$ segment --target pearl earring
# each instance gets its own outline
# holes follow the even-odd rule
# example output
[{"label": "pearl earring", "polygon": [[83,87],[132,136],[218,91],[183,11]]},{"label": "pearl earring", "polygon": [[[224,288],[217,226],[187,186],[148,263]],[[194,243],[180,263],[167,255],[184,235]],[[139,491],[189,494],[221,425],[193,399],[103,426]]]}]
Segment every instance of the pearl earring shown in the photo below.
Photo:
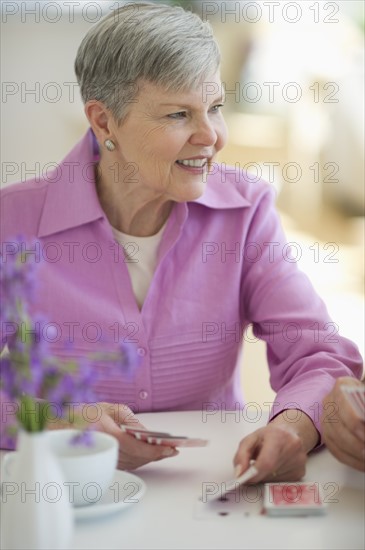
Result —
[{"label": "pearl earring", "polygon": [[113,141],[109,139],[106,139],[104,143],[105,146],[108,151],[114,151],[115,149],[115,145]]}]

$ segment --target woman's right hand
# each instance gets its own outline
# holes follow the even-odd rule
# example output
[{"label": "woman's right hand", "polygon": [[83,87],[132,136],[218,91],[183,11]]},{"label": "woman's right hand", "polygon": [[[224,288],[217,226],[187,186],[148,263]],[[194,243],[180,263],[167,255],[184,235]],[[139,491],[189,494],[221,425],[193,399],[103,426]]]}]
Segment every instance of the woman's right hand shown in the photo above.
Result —
[{"label": "woman's right hand", "polygon": [[72,415],[68,422],[62,419],[48,424],[50,429],[74,428],[76,426],[71,422],[81,415],[83,422],[91,425],[92,428],[113,435],[119,442],[118,468],[122,470],[133,470],[146,464],[151,462],[178,455],[179,453],[175,448],[167,446],[155,445],[138,440],[133,436],[127,434],[121,430],[120,424],[130,424],[135,428],[146,429],[144,425],[140,423],[136,416],[126,405],[101,402],[87,405],[82,405],[76,408],[72,409]]},{"label": "woman's right hand", "polygon": [[365,424],[363,420],[357,416],[341,389],[341,385],[349,385],[355,387],[363,387],[362,383],[356,379],[348,377],[343,377],[337,379],[332,390],[323,401],[324,413],[321,419],[323,441],[334,456],[340,461],[349,466],[361,471],[365,471]]}]

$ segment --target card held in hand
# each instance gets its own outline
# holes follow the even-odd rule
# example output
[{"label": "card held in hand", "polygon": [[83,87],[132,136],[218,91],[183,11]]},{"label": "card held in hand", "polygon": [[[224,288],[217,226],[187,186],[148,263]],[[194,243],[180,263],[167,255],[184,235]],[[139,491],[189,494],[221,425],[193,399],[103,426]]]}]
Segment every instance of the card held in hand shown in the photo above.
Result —
[{"label": "card held in hand", "polygon": [[358,385],[341,385],[341,390],[344,394],[346,398],[349,402],[356,415],[365,423],[365,387]]},{"label": "card held in hand", "polygon": [[184,436],[176,436],[168,433],[134,428],[125,424],[120,426],[122,431],[134,437],[139,440],[150,444],[157,445],[177,447],[203,447],[208,444],[208,440],[197,438],[192,438]]}]

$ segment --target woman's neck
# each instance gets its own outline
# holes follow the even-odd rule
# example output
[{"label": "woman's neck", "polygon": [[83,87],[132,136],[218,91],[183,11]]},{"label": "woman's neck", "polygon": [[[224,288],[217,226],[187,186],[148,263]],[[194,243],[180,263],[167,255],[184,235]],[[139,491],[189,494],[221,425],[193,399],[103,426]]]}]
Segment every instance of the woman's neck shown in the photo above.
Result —
[{"label": "woman's neck", "polygon": [[[173,201],[166,200],[166,197],[158,196],[150,190],[141,189],[138,184],[114,181],[112,176],[109,180],[100,174],[108,172],[97,168],[95,169],[96,178],[95,178],[98,197],[102,208],[106,215],[111,225],[120,232],[137,237],[143,237],[155,235],[160,230],[167,220],[173,207]],[[109,170],[110,174],[114,172]]]}]

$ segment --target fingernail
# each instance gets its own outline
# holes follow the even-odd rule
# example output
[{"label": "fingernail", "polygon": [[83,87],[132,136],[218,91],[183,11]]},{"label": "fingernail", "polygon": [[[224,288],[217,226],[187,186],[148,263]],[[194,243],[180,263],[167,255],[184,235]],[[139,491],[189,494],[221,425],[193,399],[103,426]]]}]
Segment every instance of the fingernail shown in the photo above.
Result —
[{"label": "fingernail", "polygon": [[243,469],[242,465],[236,465],[234,473],[235,473],[235,477],[237,478],[238,477],[242,474],[243,470]]},{"label": "fingernail", "polygon": [[166,447],[162,452],[162,456],[169,457],[167,456],[172,456],[178,454],[178,450],[177,452],[176,449],[170,447]]}]

